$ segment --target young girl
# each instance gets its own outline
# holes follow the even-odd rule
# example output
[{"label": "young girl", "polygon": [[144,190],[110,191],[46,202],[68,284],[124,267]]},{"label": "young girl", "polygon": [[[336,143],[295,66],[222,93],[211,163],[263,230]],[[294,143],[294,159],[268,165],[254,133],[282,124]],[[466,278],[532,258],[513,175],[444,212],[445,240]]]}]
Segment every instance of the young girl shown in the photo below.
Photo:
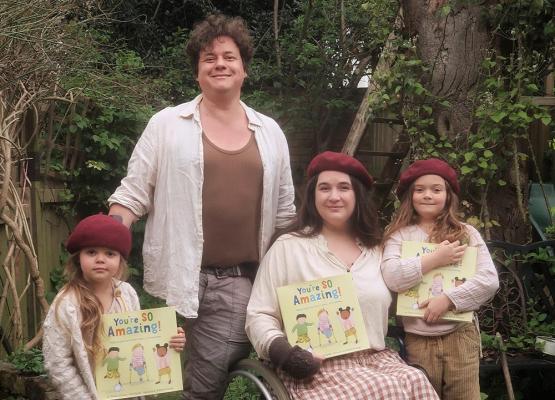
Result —
[{"label": "young girl", "polygon": [[[93,375],[95,360],[103,351],[100,338],[102,328],[101,319],[102,314],[139,310],[140,306],[136,292],[128,283],[120,281],[126,272],[127,267],[126,260],[131,250],[131,235],[129,229],[116,220],[106,215],[98,214],[84,219],[76,226],[67,241],[66,247],[71,256],[64,268],[69,281],[56,296],[44,322],[43,350],[46,368],[51,379],[58,389],[63,399],[93,400],[98,398]],[[183,331],[178,327],[178,334],[172,338],[171,345],[176,351],[182,351],[185,341]]]},{"label": "young girl", "polygon": [[[443,400],[472,400],[480,398],[479,381],[479,366],[480,338],[476,324],[440,320],[448,310],[460,312],[476,310],[496,293],[499,284],[496,270],[486,246],[478,231],[471,226],[460,221],[457,216],[459,188],[456,172],[444,161],[437,159],[415,161],[401,176],[397,192],[402,203],[386,232],[382,271],[383,277],[388,287],[395,292],[402,292],[420,283],[424,274],[436,268],[460,261],[467,246],[475,246],[478,250],[476,274],[462,284],[446,290],[419,305],[426,310],[423,318],[402,317],[406,336],[406,343],[409,362],[421,365],[425,368],[434,387]],[[434,253],[401,260],[402,241],[432,242],[440,244]]]}]

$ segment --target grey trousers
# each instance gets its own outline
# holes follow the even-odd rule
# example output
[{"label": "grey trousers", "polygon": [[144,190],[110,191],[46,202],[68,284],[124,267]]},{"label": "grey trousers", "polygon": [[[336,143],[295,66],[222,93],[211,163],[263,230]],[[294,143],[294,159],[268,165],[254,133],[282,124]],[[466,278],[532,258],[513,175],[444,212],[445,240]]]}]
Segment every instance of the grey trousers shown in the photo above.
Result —
[{"label": "grey trousers", "polygon": [[185,350],[187,359],[184,374],[184,383],[183,400],[220,400],[223,396],[227,380],[229,367],[239,360],[248,356],[250,351],[251,347],[245,332],[245,324],[246,310],[252,287],[250,279],[246,277],[223,277],[219,278],[213,275],[201,273],[199,287],[199,302],[198,319],[187,319],[185,327],[187,341]]}]

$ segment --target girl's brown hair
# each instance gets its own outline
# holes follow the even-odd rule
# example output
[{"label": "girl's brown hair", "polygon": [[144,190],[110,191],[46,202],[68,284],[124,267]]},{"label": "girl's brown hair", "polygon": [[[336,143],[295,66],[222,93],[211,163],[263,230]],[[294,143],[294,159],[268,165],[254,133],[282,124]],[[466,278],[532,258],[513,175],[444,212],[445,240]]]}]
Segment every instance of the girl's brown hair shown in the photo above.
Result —
[{"label": "girl's brown hair", "polygon": [[[56,303],[56,319],[58,316],[58,307],[62,297],[70,294],[74,295],[79,306],[79,310],[82,318],[80,322],[82,335],[89,360],[94,363],[96,355],[100,354],[103,350],[101,339],[103,328],[102,320],[103,310],[101,302],[88,285],[83,275],[79,260],[80,258],[80,251],[71,255],[65,265],[64,273],[68,280],[60,292],[60,297]],[[122,280],[125,279],[127,272],[127,263],[124,258],[120,254],[120,263],[118,271],[115,278]]]},{"label": "girl's brown hair", "polygon": [[[436,218],[431,232],[427,240],[432,243],[440,243],[445,240],[452,242],[459,240],[460,243],[468,243],[469,239],[468,234],[464,225],[458,218],[457,213],[458,212],[459,200],[457,195],[452,189],[449,183],[444,179],[446,190],[446,201],[445,206],[441,213]],[[401,204],[387,228],[384,237],[384,243],[396,232],[402,228],[408,226],[418,224],[419,220],[419,216],[414,208],[412,201],[414,190],[414,181],[401,197]]]},{"label": "girl's brown hair", "polygon": [[[356,202],[354,210],[350,220],[353,235],[364,245],[369,248],[373,247],[379,244],[381,240],[381,230],[379,225],[377,212],[369,196],[368,191],[364,185],[356,178],[349,174],[355,195]],[[301,206],[296,217],[289,226],[274,235],[272,242],[283,234],[290,233],[296,236],[303,237],[312,237],[317,236],[321,232],[323,225],[323,221],[316,208],[315,201],[315,192],[319,174],[310,178],[305,186],[301,201]]]}]

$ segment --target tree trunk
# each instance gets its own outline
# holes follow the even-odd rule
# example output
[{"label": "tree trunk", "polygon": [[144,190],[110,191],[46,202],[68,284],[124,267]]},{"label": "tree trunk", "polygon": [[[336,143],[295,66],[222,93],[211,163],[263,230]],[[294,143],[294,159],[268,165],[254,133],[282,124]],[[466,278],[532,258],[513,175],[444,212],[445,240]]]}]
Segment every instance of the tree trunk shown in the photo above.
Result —
[{"label": "tree trunk", "polygon": [[[480,83],[480,69],[482,61],[493,45],[491,35],[481,15],[485,3],[465,2],[461,5],[456,5],[448,12],[442,12],[446,0],[402,0],[405,19],[405,28],[410,37],[417,37],[416,46],[419,57],[429,69],[427,76],[423,76],[422,82],[431,93],[448,101],[452,107],[437,106],[433,112],[436,134],[448,137],[458,151],[464,151],[467,138],[474,128],[473,116],[475,105],[475,95]],[[527,216],[521,211],[527,209],[527,200],[528,172],[521,161],[513,163],[503,179],[510,184],[499,188],[495,182],[491,182],[486,186],[487,196],[469,192],[468,188],[462,193],[462,197],[477,206],[470,213],[481,216],[482,222],[497,221],[501,227],[486,228],[486,236],[492,239],[500,239],[516,243],[524,243],[530,240],[530,226]],[[515,148],[522,147],[515,143]]]},{"label": "tree trunk", "polygon": [[459,139],[470,131],[472,124],[474,90],[479,80],[479,71],[481,62],[490,46],[491,38],[489,33],[480,16],[481,10],[480,4],[470,5],[458,8],[443,16],[437,5],[441,6],[442,1],[412,0],[404,0],[403,4],[405,20],[405,26],[411,36],[418,36],[417,49],[419,57],[430,69],[430,74],[424,78],[429,89],[433,94],[446,99],[453,107],[449,110],[435,110],[436,127],[439,134],[446,135],[455,140]]}]

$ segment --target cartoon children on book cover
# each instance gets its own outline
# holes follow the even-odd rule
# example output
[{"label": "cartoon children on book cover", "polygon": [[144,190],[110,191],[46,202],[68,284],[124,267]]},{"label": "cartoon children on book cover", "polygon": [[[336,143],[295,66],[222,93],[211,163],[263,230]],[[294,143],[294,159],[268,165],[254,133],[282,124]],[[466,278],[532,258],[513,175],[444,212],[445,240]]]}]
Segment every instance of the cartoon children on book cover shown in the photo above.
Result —
[{"label": "cartoon children on book cover", "polygon": [[155,309],[145,310],[103,315],[104,336],[103,341],[105,355],[97,360],[95,372],[97,390],[101,400],[116,399],[182,390],[182,379],[180,355],[170,348],[168,344],[176,329],[176,317],[174,309],[167,307]]},{"label": "cartoon children on book cover", "polygon": [[[443,267],[437,268],[424,275],[422,281],[417,285],[403,293],[399,293],[397,301],[397,315],[421,317],[424,315],[424,310],[419,308],[420,304],[427,299],[441,295],[447,289],[458,286],[474,275],[476,270],[477,250],[475,247],[468,247],[465,251],[463,258],[461,262]],[[409,241],[403,241],[402,245],[401,258],[410,258],[433,252],[438,244]],[[450,311],[444,315],[443,319],[447,320],[471,322],[473,312],[454,313]]]},{"label": "cartoon children on book cover", "polygon": [[303,282],[278,288],[277,292],[286,335],[290,344],[299,346],[327,358],[370,348],[351,273],[311,281]]}]

